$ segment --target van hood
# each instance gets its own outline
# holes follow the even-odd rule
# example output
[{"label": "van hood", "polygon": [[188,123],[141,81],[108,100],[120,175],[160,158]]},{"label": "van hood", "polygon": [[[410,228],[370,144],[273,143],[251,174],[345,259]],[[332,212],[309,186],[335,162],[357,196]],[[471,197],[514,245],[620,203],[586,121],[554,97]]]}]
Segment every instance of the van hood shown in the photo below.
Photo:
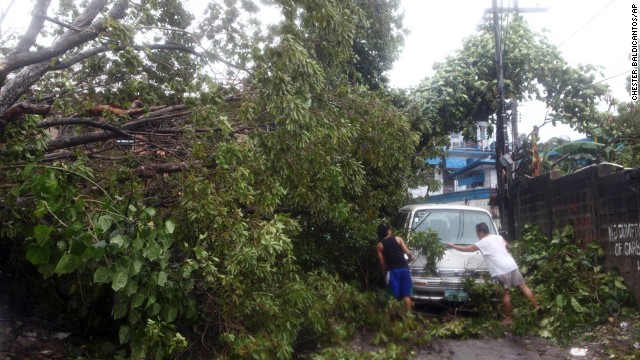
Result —
[{"label": "van hood", "polygon": [[[446,249],[443,257],[436,265],[436,270],[439,276],[461,276],[465,272],[481,270],[485,271],[489,270],[488,265],[480,251],[468,252],[463,252],[451,249]],[[418,254],[416,261],[411,264],[411,268],[424,268],[426,264],[426,257],[420,254]]]}]

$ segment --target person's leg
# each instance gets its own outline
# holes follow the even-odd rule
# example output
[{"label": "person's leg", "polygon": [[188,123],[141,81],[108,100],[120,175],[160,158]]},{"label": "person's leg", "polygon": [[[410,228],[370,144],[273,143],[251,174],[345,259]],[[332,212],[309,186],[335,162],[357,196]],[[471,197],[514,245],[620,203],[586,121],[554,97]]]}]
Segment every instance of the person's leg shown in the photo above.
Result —
[{"label": "person's leg", "polygon": [[511,324],[512,322],[512,316],[511,318],[512,310],[512,304],[511,304],[509,288],[503,288],[503,295],[502,302],[503,306],[504,318],[502,322],[506,324]]},{"label": "person's leg", "polygon": [[411,297],[409,296],[405,296],[404,299],[406,306],[407,310],[409,310],[409,311],[413,309]]},{"label": "person's leg", "polygon": [[408,268],[404,268],[399,270],[400,274],[400,284],[401,282],[400,291],[400,295],[403,299],[405,303],[408,310],[412,310],[412,302],[411,298],[412,282],[410,272]]},{"label": "person's leg", "polygon": [[533,293],[529,287],[524,283],[518,286],[519,288],[522,292],[525,297],[534,305],[534,309],[538,310],[538,304]]}]

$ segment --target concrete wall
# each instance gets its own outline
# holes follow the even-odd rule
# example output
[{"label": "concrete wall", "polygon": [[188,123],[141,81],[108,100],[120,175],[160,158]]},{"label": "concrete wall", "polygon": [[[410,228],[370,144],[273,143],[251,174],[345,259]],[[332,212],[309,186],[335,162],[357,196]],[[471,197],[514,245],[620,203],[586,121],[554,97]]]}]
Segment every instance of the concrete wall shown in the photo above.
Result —
[{"label": "concrete wall", "polygon": [[636,298],[636,305],[640,307],[640,169],[624,169],[615,165],[602,164],[597,166],[591,166],[573,174],[557,178],[549,174],[517,183],[514,208],[515,213],[517,237],[521,237],[524,224],[536,224],[545,235],[550,236],[554,229],[560,229],[569,223],[574,226],[576,239],[583,245],[598,240],[606,252],[604,268],[608,270],[617,269]]}]

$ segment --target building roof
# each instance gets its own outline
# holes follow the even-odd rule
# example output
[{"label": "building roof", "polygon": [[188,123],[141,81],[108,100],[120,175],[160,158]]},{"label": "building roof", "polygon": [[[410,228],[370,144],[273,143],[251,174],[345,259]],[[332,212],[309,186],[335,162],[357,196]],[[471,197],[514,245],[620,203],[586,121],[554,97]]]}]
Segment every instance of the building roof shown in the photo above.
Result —
[{"label": "building roof", "polygon": [[455,178],[464,174],[470,171],[477,171],[495,168],[495,159],[479,159],[447,175],[448,178]]},{"label": "building roof", "polygon": [[451,148],[447,150],[448,156],[458,157],[475,158],[485,158],[490,156],[496,153],[492,150],[468,149],[470,148]]},{"label": "building roof", "polygon": [[434,157],[436,158],[429,158],[425,161],[430,165],[438,165],[442,162],[442,158],[438,157]]},{"label": "building roof", "polygon": [[463,157],[446,157],[444,161],[444,165],[445,169],[459,169],[463,168],[467,166],[467,158]]},{"label": "building roof", "polygon": [[445,194],[435,195],[429,195],[426,201],[429,204],[448,203],[458,201],[482,200],[483,199],[489,200],[492,193],[496,191],[495,189],[487,188],[476,188],[474,189],[466,190],[449,193]]}]

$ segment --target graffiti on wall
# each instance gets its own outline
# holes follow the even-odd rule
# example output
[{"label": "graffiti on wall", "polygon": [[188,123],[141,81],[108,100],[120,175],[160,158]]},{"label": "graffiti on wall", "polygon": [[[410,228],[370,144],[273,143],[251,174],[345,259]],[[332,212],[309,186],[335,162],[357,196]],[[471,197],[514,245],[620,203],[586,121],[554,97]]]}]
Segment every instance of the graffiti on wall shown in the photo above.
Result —
[{"label": "graffiti on wall", "polygon": [[609,237],[609,241],[617,241],[631,239],[640,239],[640,223],[626,223],[620,224],[609,225],[608,230]]},{"label": "graffiti on wall", "polygon": [[[608,226],[609,242],[615,242],[614,247],[614,255],[618,257],[623,256],[640,256],[640,223],[626,223],[622,224],[614,224]],[[637,271],[640,271],[640,260],[636,260]]]}]

